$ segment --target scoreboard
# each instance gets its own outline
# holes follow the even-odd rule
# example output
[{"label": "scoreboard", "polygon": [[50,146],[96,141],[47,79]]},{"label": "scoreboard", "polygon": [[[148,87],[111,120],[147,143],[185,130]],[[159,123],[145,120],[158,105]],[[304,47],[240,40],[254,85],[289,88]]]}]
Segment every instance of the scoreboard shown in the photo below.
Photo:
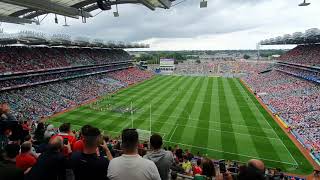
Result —
[{"label": "scoreboard", "polygon": [[165,59],[161,58],[160,61],[160,67],[174,67],[175,66],[174,63],[174,59]]}]

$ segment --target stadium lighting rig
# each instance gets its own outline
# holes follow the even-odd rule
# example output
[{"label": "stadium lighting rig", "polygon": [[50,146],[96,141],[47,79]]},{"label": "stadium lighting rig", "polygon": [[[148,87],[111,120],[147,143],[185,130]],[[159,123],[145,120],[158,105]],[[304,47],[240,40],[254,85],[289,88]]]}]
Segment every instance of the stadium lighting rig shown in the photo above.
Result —
[{"label": "stadium lighting rig", "polygon": [[207,8],[207,1],[204,0],[200,2],[200,8]]},{"label": "stadium lighting rig", "polygon": [[298,5],[301,6],[308,6],[312,3],[307,3],[306,0],[305,0],[300,4]]}]

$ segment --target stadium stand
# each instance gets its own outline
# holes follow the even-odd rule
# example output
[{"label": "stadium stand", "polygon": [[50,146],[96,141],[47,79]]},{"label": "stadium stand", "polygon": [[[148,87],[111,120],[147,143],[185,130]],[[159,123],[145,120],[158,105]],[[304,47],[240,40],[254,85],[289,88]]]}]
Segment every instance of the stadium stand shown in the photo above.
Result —
[{"label": "stadium stand", "polygon": [[319,129],[320,125],[318,121],[320,112],[320,103],[319,94],[320,90],[319,81],[320,77],[318,52],[319,45],[300,45],[280,57],[278,63],[274,66],[273,70],[265,73],[251,73],[244,79],[248,84],[270,109],[284,121],[288,125],[291,132],[301,143],[305,147],[310,151],[316,161],[320,161],[320,133]]},{"label": "stadium stand", "polygon": [[320,54],[320,45],[318,44],[314,44],[312,45],[300,45],[295,48],[291,50],[287,53],[279,58],[279,60],[288,62],[293,63],[306,65],[315,66],[320,66],[320,58],[319,60]]}]

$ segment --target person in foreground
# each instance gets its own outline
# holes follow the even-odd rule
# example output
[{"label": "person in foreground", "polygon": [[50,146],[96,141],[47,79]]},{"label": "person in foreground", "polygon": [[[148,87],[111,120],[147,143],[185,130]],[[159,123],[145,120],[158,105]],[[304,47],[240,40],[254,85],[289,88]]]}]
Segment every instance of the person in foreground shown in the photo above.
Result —
[{"label": "person in foreground", "polygon": [[138,148],[139,140],[137,131],[134,129],[126,129],[122,131],[122,143],[123,155],[119,157],[112,159],[110,162],[108,170],[108,178],[111,180],[124,180],[128,179],[133,180],[161,180],[160,176],[156,166],[152,161],[142,158],[138,153]]},{"label": "person in foreground", "polygon": [[158,169],[160,176],[162,180],[167,180],[169,179],[169,175],[170,169],[173,163],[174,163],[174,159],[173,154],[169,151],[165,151],[165,150],[161,148],[163,143],[161,135],[155,134],[150,137],[150,143],[151,147],[153,150],[152,152],[144,156],[145,159],[148,159],[154,162],[156,165]]},{"label": "person in foreground", "polygon": [[265,178],[265,167],[263,162],[259,160],[255,159],[252,159],[248,161],[247,165],[242,168],[239,169],[241,169],[238,177],[239,180],[264,180]]},{"label": "person in foreground", "polygon": [[63,180],[67,177],[66,176],[67,161],[63,153],[63,148],[67,148],[69,153],[71,153],[71,148],[69,143],[66,145],[63,144],[63,138],[59,136],[56,136],[50,140],[47,151],[41,154],[37,160],[36,164],[31,168],[31,170],[26,176],[25,180]]},{"label": "person in foreground", "polygon": [[[82,152],[78,151],[73,153],[70,160],[71,167],[73,171],[75,176],[75,180],[87,180],[91,179],[96,180],[107,180],[107,173],[109,162],[112,158],[112,156],[109,150],[105,141],[101,141],[102,137],[98,128],[92,127],[88,127],[85,136],[83,136],[84,147]],[[102,147],[106,154],[108,159],[102,156],[98,156],[97,153],[98,146]]]}]

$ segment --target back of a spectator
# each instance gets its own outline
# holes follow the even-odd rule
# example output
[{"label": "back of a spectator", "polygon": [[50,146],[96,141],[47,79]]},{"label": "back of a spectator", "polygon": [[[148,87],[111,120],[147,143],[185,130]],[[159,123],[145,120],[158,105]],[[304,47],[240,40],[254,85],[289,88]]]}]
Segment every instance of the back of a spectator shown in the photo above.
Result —
[{"label": "back of a spectator", "polygon": [[122,146],[123,152],[122,156],[113,159],[110,162],[108,170],[108,178],[111,180],[124,180],[128,179],[133,180],[161,180],[160,176],[156,166],[152,161],[142,158],[138,153],[138,148],[139,140],[137,131],[134,129],[126,129],[122,131]]},{"label": "back of a spectator", "polygon": [[32,167],[30,172],[26,175],[26,180],[64,180],[66,177],[66,171],[67,163],[66,159],[62,153],[64,146],[68,146],[69,152],[71,152],[71,150],[70,145],[64,145],[63,143],[63,139],[60,137],[55,137],[50,140],[47,151],[41,154],[37,160],[37,163]]},{"label": "back of a spectator", "polygon": [[[84,136],[83,135],[84,146],[83,151],[78,151],[73,153],[70,160],[70,164],[75,176],[75,180],[86,180],[90,179],[97,180],[107,180],[107,174],[109,162],[112,158],[111,154],[107,146],[106,142],[101,143],[101,135],[99,129],[92,127],[88,127]],[[102,156],[97,156],[97,150],[98,146],[102,147],[105,152],[107,153],[108,159]]]},{"label": "back of a spectator", "polygon": [[148,159],[154,162],[156,165],[158,169],[160,176],[162,180],[168,180],[169,178],[170,169],[172,165],[174,162],[174,158],[172,152],[161,149],[163,143],[161,135],[155,134],[150,137],[150,144],[153,150],[152,152],[144,156],[144,158]]}]

